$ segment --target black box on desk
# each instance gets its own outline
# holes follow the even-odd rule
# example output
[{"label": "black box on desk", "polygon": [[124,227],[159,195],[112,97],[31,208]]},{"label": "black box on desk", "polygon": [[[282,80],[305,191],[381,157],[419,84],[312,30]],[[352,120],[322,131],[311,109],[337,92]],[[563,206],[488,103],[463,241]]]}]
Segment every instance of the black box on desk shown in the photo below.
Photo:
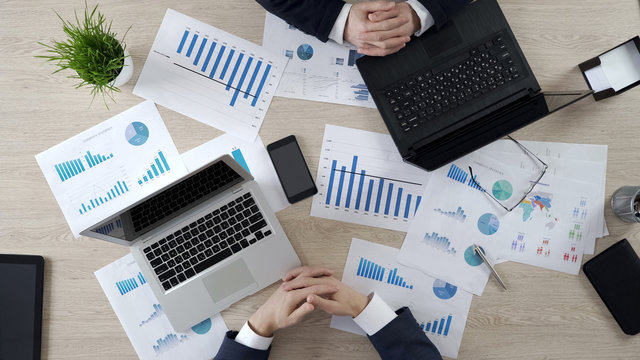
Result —
[{"label": "black box on desk", "polygon": [[579,67],[589,87],[594,90],[593,97],[597,101],[616,95],[632,88],[640,84],[640,36],[637,36],[599,55],[580,64]]}]

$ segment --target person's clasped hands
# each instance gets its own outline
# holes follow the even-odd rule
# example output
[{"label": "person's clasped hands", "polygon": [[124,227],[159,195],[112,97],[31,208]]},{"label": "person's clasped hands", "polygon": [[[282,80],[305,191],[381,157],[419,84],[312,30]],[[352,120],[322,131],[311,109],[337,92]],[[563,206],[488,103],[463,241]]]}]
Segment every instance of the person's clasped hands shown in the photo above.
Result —
[{"label": "person's clasped hands", "polygon": [[411,35],[420,29],[420,18],[407,2],[396,3],[385,1],[366,1],[355,4],[351,7],[344,30],[344,39],[358,48],[358,53],[374,56],[383,56],[394,53],[403,48],[410,39]]},{"label": "person's clasped hands", "polygon": [[368,304],[370,298],[357,292],[333,277],[333,271],[328,268],[305,266],[290,270],[283,278],[283,282],[270,298],[252,315],[247,323],[256,334],[266,337],[271,337],[278,330],[299,323],[304,317],[318,308],[332,315],[357,317]]}]

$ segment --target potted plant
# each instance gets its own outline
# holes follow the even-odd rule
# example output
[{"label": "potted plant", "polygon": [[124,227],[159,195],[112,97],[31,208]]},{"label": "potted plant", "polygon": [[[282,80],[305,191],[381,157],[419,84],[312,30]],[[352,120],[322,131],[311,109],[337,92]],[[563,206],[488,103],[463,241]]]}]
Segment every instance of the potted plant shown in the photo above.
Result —
[{"label": "potted plant", "polygon": [[57,17],[62,21],[64,31],[68,37],[64,42],[54,41],[51,45],[38,42],[47,48],[48,55],[36,56],[55,62],[58,68],[54,73],[67,69],[75,70],[76,74],[68,77],[81,80],[75,87],[91,86],[91,93],[94,97],[100,93],[103,97],[106,106],[106,96],[114,100],[113,93],[120,91],[118,87],[124,85],[131,77],[133,73],[133,63],[125,44],[123,43],[124,37],[119,42],[116,38],[116,34],[111,31],[111,22],[107,23],[104,15],[97,11],[98,4],[90,11],[85,2],[84,18],[80,19],[75,11],[75,22],[65,20],[56,12]]}]

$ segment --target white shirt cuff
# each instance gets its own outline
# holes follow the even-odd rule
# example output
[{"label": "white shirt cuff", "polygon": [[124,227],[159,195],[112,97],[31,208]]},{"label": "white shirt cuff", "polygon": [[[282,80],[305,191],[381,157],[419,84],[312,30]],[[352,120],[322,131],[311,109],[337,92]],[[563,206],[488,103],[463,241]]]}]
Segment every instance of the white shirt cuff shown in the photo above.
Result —
[{"label": "white shirt cuff", "polygon": [[331,31],[328,36],[328,38],[333,40],[339,44],[343,44],[344,31],[350,10],[352,5],[350,4],[344,4],[342,9],[333,26]]},{"label": "white shirt cuff", "polygon": [[370,336],[376,333],[390,322],[398,316],[379,295],[373,293],[368,305],[365,308],[358,316],[353,319],[355,323],[363,329]]},{"label": "white shirt cuff", "polygon": [[435,24],[434,18],[426,8],[419,1],[415,0],[407,0],[407,2],[413,9],[416,13],[420,19],[421,23],[421,28],[413,35],[419,36],[425,32],[429,28]]},{"label": "white shirt cuff", "polygon": [[257,334],[252,330],[247,321],[239,332],[235,339],[235,341],[241,344],[254,349],[261,350],[267,350],[273,341],[273,337],[264,337]]}]

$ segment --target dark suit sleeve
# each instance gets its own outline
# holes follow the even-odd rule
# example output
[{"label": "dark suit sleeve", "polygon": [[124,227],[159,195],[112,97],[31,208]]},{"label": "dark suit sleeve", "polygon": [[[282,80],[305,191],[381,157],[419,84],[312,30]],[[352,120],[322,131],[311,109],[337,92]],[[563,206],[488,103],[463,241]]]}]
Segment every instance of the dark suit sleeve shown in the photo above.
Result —
[{"label": "dark suit sleeve", "polygon": [[284,20],[288,23],[293,25],[300,30],[308,34],[316,37],[323,42],[328,41],[328,36],[344,4],[343,0],[255,0],[268,11]]},{"label": "dark suit sleeve", "polygon": [[411,312],[406,306],[395,312],[398,316],[383,328],[373,335],[369,336],[369,339],[383,360],[421,359],[422,360],[441,360],[442,358],[439,352],[432,342],[427,337],[425,333],[420,329],[418,324]]},{"label": "dark suit sleeve", "polygon": [[218,352],[214,359],[215,360],[266,360],[269,356],[271,347],[266,350],[259,350],[248,347],[235,341],[238,331],[228,331]]},{"label": "dark suit sleeve", "polygon": [[440,28],[450,17],[454,15],[458,12],[465,6],[471,2],[471,0],[417,0],[430,12],[434,19],[436,28]]}]

